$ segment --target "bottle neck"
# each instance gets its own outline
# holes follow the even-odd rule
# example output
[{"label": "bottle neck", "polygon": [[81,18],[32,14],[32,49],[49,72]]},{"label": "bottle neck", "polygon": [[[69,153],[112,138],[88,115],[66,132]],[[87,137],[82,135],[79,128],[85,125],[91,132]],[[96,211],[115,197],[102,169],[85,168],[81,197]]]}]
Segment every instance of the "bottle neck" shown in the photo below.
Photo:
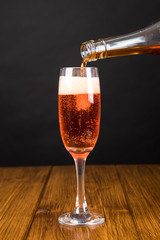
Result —
[{"label": "bottle neck", "polygon": [[[81,52],[82,58],[87,59],[87,61],[92,61],[103,58],[110,57],[129,55],[145,53],[160,54],[160,21],[156,23],[155,24],[141,30],[128,34],[120,36],[110,38],[100,39],[93,41],[93,40],[83,43],[81,47]],[[158,48],[158,53],[154,50]]]}]

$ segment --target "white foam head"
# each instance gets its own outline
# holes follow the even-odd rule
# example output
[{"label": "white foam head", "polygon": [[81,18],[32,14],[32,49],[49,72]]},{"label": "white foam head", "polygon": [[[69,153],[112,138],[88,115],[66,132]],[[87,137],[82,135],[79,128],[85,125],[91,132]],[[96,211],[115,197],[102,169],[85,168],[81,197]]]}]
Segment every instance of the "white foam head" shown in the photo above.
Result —
[{"label": "white foam head", "polygon": [[59,89],[58,94],[64,95],[77,94],[100,93],[100,89],[99,78],[97,77],[85,78],[87,77],[74,77],[60,76],[59,83]]}]

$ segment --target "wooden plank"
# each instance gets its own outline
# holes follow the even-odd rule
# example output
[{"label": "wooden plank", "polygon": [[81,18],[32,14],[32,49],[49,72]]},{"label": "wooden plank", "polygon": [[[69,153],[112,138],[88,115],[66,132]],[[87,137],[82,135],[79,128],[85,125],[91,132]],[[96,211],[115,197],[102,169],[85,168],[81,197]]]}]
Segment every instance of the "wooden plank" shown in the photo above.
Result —
[{"label": "wooden plank", "polygon": [[11,167],[9,168],[0,168],[0,240],[18,240],[24,238],[29,228],[35,212],[43,188],[46,182],[50,169],[50,167]]},{"label": "wooden plank", "polygon": [[[88,194],[88,199],[92,206],[93,205],[92,200],[92,195],[100,196],[100,200],[102,201],[102,205],[104,210],[106,221],[105,226],[107,234],[107,239],[112,239],[116,240],[121,239],[131,240],[134,239],[138,240],[139,238],[132,219],[122,188],[115,166],[109,165],[111,166],[90,166],[90,171],[88,171],[88,179],[92,179],[90,185],[86,187],[89,191],[95,189],[95,182],[98,190],[94,190],[93,194]],[[95,204],[98,204],[99,200],[98,202]]]},{"label": "wooden plank", "polygon": [[81,240],[85,239],[98,240],[113,240],[124,239],[128,240],[132,239],[137,240],[139,239],[126,202],[121,185],[114,166],[87,166],[86,173],[86,193],[88,205],[90,209],[96,212],[104,213],[107,221],[102,226],[96,227],[86,227],[82,228],[66,227],[61,226],[58,222],[58,216],[73,209],[74,208],[76,193],[76,180],[74,167],[68,166],[64,167],[54,167],[52,171],[37,212],[30,230],[27,240],[56,240],[63,239],[68,240],[77,239]]},{"label": "wooden plank", "polygon": [[120,178],[130,209],[132,215],[140,237],[140,239],[149,240],[156,240],[160,239],[160,167],[155,165],[154,166],[150,165],[132,165],[130,166],[117,166],[117,168]]}]

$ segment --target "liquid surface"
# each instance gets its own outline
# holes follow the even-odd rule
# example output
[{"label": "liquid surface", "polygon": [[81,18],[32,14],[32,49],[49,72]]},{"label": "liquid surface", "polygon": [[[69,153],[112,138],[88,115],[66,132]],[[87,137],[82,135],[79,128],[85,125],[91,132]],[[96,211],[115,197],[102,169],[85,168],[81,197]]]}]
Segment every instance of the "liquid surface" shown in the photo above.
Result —
[{"label": "liquid surface", "polygon": [[80,94],[89,93],[91,94],[96,93],[100,93],[100,91],[99,78],[97,77],[75,77],[65,76],[61,76],[59,80],[59,90],[58,94],[65,95],[76,94]]}]

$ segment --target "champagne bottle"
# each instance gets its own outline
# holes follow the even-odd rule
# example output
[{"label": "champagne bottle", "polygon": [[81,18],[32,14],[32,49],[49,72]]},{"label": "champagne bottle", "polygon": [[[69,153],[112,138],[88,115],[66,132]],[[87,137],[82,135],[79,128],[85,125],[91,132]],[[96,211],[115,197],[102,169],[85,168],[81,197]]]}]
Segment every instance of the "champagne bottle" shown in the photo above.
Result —
[{"label": "champagne bottle", "polygon": [[80,51],[83,59],[82,64],[84,66],[88,63],[86,62],[94,61],[98,59],[101,59],[109,57],[123,56],[127,55],[146,54],[153,54],[160,55],[160,21],[158,21],[158,22],[140,30],[127,34],[119,36],[101,39],[95,40],[85,41],[87,42],[82,43]]}]

